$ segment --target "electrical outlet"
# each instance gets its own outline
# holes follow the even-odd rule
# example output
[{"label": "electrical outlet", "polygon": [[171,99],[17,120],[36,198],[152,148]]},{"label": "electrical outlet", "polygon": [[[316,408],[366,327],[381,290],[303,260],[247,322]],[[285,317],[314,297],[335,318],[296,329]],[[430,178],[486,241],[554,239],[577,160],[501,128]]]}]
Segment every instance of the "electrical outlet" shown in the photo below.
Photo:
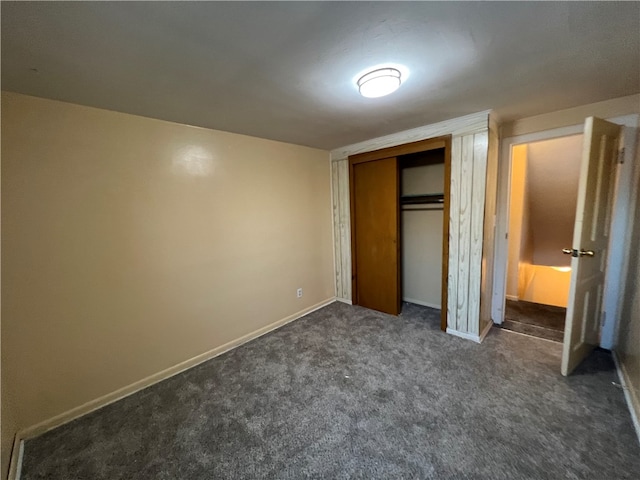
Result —
[{"label": "electrical outlet", "polygon": [[298,288],[297,291],[297,298],[301,298],[303,295],[303,290],[302,288]]}]

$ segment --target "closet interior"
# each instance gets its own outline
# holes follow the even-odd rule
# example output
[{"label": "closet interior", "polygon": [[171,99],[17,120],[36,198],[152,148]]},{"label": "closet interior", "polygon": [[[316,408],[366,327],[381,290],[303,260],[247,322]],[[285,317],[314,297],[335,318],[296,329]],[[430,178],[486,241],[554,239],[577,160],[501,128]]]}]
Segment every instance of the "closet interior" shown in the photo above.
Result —
[{"label": "closet interior", "polygon": [[403,301],[441,310],[443,298],[442,293],[443,252],[445,193],[445,148],[431,150],[404,155],[398,157],[400,188],[400,210],[401,264],[402,275],[401,288]]}]

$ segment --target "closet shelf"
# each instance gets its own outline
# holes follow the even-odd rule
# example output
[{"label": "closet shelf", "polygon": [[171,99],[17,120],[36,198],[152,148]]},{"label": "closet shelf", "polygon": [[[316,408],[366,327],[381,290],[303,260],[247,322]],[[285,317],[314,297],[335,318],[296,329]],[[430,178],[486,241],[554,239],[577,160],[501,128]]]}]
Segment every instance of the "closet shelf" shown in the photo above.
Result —
[{"label": "closet shelf", "polygon": [[404,195],[400,197],[400,201],[401,205],[433,204],[444,204],[444,194],[440,193],[436,194],[409,195]]}]

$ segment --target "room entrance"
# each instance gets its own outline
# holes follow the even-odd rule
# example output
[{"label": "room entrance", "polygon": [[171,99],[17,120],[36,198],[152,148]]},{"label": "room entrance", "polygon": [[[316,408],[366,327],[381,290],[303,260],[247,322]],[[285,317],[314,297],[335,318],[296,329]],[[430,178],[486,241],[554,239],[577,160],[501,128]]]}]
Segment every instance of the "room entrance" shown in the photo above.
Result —
[{"label": "room entrance", "polygon": [[571,245],[574,231],[583,135],[580,134],[512,146],[509,204],[509,223],[504,328],[542,338],[562,342],[571,275],[571,258],[562,253],[562,249]]},{"label": "room entrance", "polygon": [[[537,150],[539,154],[555,145],[514,142],[510,144],[508,167],[510,188],[506,189],[511,199],[504,237],[509,247],[501,253],[506,271],[500,269],[501,261],[496,259],[495,290],[494,295],[502,293],[499,303],[494,301],[494,320],[501,324],[506,320],[505,294],[516,296],[516,300],[526,299],[553,301],[562,305],[565,301],[566,283],[559,274],[569,273],[569,286],[566,304],[561,371],[564,376],[572,372],[600,341],[601,326],[605,318],[603,307],[607,269],[610,253],[610,234],[613,202],[615,194],[622,135],[620,125],[589,116],[584,125],[577,183],[577,195],[573,196],[571,176],[561,174],[561,163],[557,159],[539,163],[554,165],[548,172],[529,161],[532,151]],[[555,222],[568,212],[575,212],[570,245],[560,248],[561,237],[554,234],[563,231],[563,224]],[[550,184],[561,181],[563,187],[554,192],[547,190]],[[569,256],[570,263],[567,267],[559,259],[560,254]],[[532,193],[537,189],[547,193],[534,199]],[[542,178],[543,182],[526,181],[529,176]],[[536,328],[546,328],[550,325],[532,325]],[[576,199],[575,208],[571,208],[572,198]],[[572,139],[565,139],[568,146]],[[548,321],[550,315],[542,315]],[[561,215],[557,210],[566,210]],[[532,305],[543,305],[534,301]]]}]

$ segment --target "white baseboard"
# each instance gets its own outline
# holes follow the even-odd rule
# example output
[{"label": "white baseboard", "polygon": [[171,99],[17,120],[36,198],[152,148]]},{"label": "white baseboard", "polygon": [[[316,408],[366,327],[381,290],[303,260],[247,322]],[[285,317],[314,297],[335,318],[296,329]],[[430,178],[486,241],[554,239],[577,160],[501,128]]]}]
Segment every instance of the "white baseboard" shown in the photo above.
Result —
[{"label": "white baseboard", "polygon": [[481,343],[480,335],[463,332],[461,332],[450,328],[446,328],[446,333],[465,339],[473,341],[477,343]]},{"label": "white baseboard", "polygon": [[493,321],[489,321],[488,323],[483,330],[480,335],[479,338],[480,343],[482,343],[482,342],[488,334],[494,324]]},{"label": "white baseboard", "polygon": [[430,303],[415,299],[402,297],[403,302],[406,302],[432,308],[439,310],[441,309],[441,305],[435,304]]},{"label": "white baseboard", "polygon": [[335,299],[336,301],[350,305],[352,305],[352,300],[347,299],[339,297],[336,297]]},{"label": "white baseboard", "polygon": [[632,387],[626,369],[619,359],[616,352],[612,350],[613,357],[627,404],[639,443],[640,443],[640,399],[636,398],[632,390]]},{"label": "white baseboard", "polygon": [[112,392],[83,404],[37,424],[23,429],[17,432],[11,457],[10,470],[8,480],[19,480],[22,461],[23,442],[44,433],[140,391],[152,385],[176,375],[233,349],[307,315],[336,301],[335,297],[330,298],[229,342],[199,355]]},{"label": "white baseboard", "polygon": [[24,442],[18,432],[15,436],[14,441],[13,448],[11,453],[9,471],[8,476],[8,480],[20,480],[22,463],[23,459],[24,449]]},{"label": "white baseboard", "polygon": [[519,301],[519,297],[517,296],[509,295],[505,295],[506,300]]}]

